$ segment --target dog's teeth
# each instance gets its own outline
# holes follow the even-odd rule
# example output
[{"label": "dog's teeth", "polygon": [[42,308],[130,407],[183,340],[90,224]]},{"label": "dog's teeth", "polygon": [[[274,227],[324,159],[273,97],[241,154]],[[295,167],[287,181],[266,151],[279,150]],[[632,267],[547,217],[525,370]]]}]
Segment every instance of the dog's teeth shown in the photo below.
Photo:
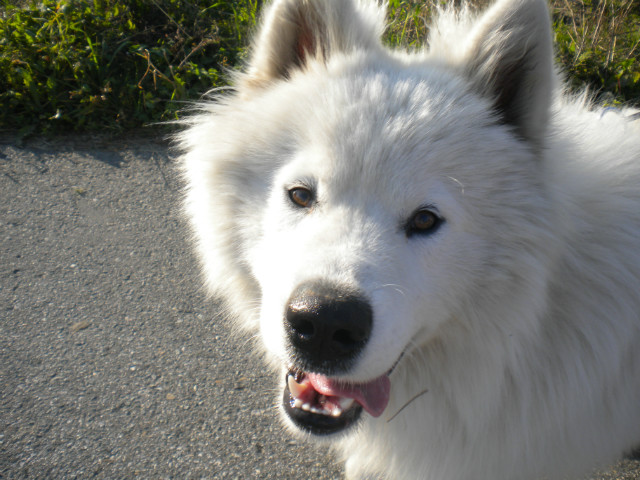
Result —
[{"label": "dog's teeth", "polygon": [[311,404],[309,403],[304,403],[298,408],[300,408],[305,411],[311,411]]},{"label": "dog's teeth", "polygon": [[340,407],[336,406],[331,412],[331,416],[336,417],[340,416],[341,415],[343,411]]},{"label": "dog's teeth", "polygon": [[307,386],[297,383],[293,376],[289,375],[287,379],[288,388],[292,396],[297,398],[301,396],[306,390]]},{"label": "dog's teeth", "polygon": [[294,407],[292,408],[301,408],[303,404],[302,400],[298,398],[295,398],[292,406]]},{"label": "dog's teeth", "polygon": [[340,406],[343,411],[348,409],[353,405],[354,401],[354,399],[350,398],[341,398],[339,401]]}]

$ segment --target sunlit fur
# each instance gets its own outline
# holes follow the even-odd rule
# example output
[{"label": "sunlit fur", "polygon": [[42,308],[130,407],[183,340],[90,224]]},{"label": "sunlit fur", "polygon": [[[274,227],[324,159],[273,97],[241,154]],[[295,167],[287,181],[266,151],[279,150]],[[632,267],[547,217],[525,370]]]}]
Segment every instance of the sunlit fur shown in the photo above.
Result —
[{"label": "sunlit fur", "polygon": [[[348,478],[451,480],[521,480],[570,478],[611,462],[640,443],[640,121],[630,121],[630,110],[610,111],[565,94],[553,63],[549,17],[544,0],[502,0],[476,19],[470,9],[442,11],[430,30],[429,48],[413,54],[386,50],[378,39],[384,29],[384,11],[374,2],[343,0],[277,0],[265,10],[246,69],[235,77],[236,89],[200,106],[179,138],[186,189],[185,206],[210,292],[224,299],[235,324],[260,336],[269,362],[279,371],[289,365],[283,322],[286,301],[298,284],[316,279],[362,292],[372,305],[375,319],[371,338],[353,369],[341,378],[359,383],[381,376],[394,365],[390,403],[380,419],[365,415],[359,427],[327,441],[346,461]],[[417,209],[428,207],[445,221],[435,233],[408,236],[403,226]],[[286,191],[297,186],[313,189],[317,201],[308,209],[293,205]]]}]

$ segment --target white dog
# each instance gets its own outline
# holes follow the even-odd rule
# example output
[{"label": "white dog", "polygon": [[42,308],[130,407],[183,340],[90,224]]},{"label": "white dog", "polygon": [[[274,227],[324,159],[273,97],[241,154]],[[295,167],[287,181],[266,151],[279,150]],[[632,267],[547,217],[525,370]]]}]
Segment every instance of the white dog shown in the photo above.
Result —
[{"label": "white dog", "polygon": [[549,14],[544,0],[501,0],[478,19],[468,12],[442,11],[432,28],[427,51],[411,54],[388,51],[380,43],[385,11],[374,2],[351,0],[277,0],[265,12],[246,71],[236,78],[236,90],[202,106],[181,136],[187,211],[211,291],[224,297],[236,322],[251,331],[259,330],[270,361],[282,374],[282,413],[291,428],[324,439],[345,457],[348,478],[467,480],[559,479],[579,475],[615,460],[640,444],[640,129],[630,110],[608,111],[564,94],[554,68]]}]

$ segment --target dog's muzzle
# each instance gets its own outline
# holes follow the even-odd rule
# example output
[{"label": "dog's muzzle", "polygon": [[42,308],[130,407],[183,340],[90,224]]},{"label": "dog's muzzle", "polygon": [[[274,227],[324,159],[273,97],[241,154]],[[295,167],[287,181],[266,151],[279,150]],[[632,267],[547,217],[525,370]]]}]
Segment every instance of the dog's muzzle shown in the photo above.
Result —
[{"label": "dog's muzzle", "polygon": [[373,313],[369,302],[361,295],[319,283],[306,283],[298,287],[291,296],[286,308],[285,325],[290,355],[294,366],[287,372],[283,397],[284,411],[296,426],[311,433],[325,435],[339,432],[354,424],[360,418],[363,409],[374,416],[379,416],[385,408],[389,400],[390,384],[388,376],[384,375],[368,382],[352,383],[332,379],[330,375],[347,373],[357,359],[369,340],[373,325]]}]

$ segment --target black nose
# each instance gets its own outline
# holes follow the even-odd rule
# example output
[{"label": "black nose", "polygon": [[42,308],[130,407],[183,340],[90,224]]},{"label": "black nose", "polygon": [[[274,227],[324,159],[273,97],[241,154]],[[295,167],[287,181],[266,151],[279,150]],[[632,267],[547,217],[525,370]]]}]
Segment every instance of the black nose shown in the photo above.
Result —
[{"label": "black nose", "polygon": [[299,286],[290,297],[286,310],[285,327],[297,366],[319,373],[334,374],[348,369],[366,344],[370,336],[373,322],[372,310],[367,300],[358,294],[320,283],[306,283]]}]

